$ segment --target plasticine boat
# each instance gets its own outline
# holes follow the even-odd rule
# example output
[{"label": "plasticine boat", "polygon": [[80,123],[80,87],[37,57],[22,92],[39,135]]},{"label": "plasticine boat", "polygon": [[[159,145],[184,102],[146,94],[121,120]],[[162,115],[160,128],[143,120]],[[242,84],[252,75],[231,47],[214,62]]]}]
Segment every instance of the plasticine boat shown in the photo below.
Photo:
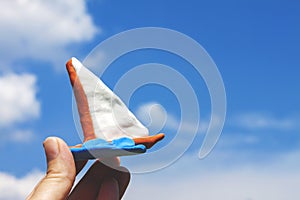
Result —
[{"label": "plasticine boat", "polygon": [[73,57],[68,61],[66,65],[76,101],[81,125],[83,131],[84,139],[83,144],[77,145],[70,148],[75,160],[82,160],[93,159],[103,157],[111,157],[129,155],[133,155],[145,152],[155,144],[164,138],[164,134],[160,133],[153,136],[149,136],[149,132],[127,107],[118,96],[111,91],[98,77],[89,70],[79,61]]}]

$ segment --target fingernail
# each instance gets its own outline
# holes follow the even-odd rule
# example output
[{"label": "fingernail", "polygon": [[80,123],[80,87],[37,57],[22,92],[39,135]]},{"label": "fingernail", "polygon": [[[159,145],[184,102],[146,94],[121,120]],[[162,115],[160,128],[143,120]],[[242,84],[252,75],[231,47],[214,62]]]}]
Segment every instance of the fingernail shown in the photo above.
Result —
[{"label": "fingernail", "polygon": [[58,156],[59,152],[58,143],[56,138],[54,137],[48,137],[44,142],[43,144],[45,151],[47,159],[47,163],[48,162],[54,159]]}]

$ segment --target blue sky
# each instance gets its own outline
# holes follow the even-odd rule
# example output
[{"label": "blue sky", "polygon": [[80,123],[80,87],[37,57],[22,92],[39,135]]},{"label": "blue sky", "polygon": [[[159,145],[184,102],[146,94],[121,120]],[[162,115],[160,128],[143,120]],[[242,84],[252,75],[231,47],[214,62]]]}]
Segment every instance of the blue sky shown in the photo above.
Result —
[{"label": "blue sky", "polygon": [[[145,199],[180,199],[188,194],[189,199],[274,199],[294,199],[300,194],[296,187],[300,182],[300,124],[299,66],[300,26],[299,2],[292,0],[239,1],[235,0],[223,1],[110,1],[106,0],[96,1],[69,0],[46,2],[38,0],[26,1],[1,1],[1,8],[5,8],[0,14],[0,144],[0,199],[22,199],[42,175],[46,167],[42,145],[42,141],[47,137],[53,135],[61,137],[70,145],[81,142],[74,124],[72,109],[72,93],[64,63],[73,56],[83,60],[94,47],[102,41],[120,32],[135,28],[146,27],[163,27],[178,31],[192,38],[202,45],[217,65],[224,82],[227,98],[227,115],[223,132],[217,145],[208,157],[200,161],[197,155],[203,139],[206,125],[210,115],[210,97],[203,79],[198,75],[186,61],[171,53],[155,50],[143,50],[130,53],[121,57],[112,64],[101,78],[112,88],[124,73],[138,65],[155,62],[167,65],[177,70],[189,80],[195,91],[200,103],[201,118],[200,125],[204,129],[199,131],[197,136],[183,157],[169,167],[150,174],[134,175],[128,191],[124,199],[136,199],[141,195],[154,189],[158,191],[152,196]],[[128,107],[141,118],[147,106],[158,103],[167,111],[169,121],[174,122],[163,128],[167,135],[166,140],[159,148],[171,141],[180,117],[180,110],[175,96],[168,89],[154,85],[148,85],[135,92]],[[14,195],[2,192],[14,189]],[[158,109],[155,116],[161,117],[161,110]],[[162,162],[163,157],[152,161]],[[145,161],[141,166],[150,164]]]}]

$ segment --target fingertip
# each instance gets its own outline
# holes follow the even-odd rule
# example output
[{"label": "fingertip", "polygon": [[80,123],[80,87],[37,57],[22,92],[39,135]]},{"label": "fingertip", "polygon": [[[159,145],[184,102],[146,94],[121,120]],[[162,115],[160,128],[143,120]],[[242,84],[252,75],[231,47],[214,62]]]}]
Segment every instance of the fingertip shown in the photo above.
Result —
[{"label": "fingertip", "polygon": [[[60,138],[56,138],[58,144],[60,156],[60,158],[70,170],[70,172],[74,174],[76,173],[75,166],[75,162],[72,154],[68,146],[65,141]],[[71,170],[72,168],[72,172]]]},{"label": "fingertip", "polygon": [[47,137],[43,143],[47,159],[47,172],[45,176],[38,184],[33,191],[29,196],[28,199],[65,199],[68,195],[71,189],[75,179],[75,171],[76,173],[74,161],[71,153],[66,143],[62,139],[55,137]]},{"label": "fingertip", "polygon": [[57,139],[56,137],[49,137],[44,140],[43,145],[44,147],[47,160],[47,162],[51,162],[49,161],[56,159],[59,153],[59,148],[58,144]]},{"label": "fingertip", "polygon": [[60,138],[51,136],[45,139],[44,143],[43,143],[47,160],[47,164],[48,170],[57,169],[61,172],[62,172],[71,179],[76,176],[75,160],[74,162],[73,156],[68,146],[65,142],[65,141]]},{"label": "fingertip", "polygon": [[64,147],[68,147],[65,141],[62,139],[58,137],[53,137],[56,139],[59,146],[59,147],[63,146]]}]

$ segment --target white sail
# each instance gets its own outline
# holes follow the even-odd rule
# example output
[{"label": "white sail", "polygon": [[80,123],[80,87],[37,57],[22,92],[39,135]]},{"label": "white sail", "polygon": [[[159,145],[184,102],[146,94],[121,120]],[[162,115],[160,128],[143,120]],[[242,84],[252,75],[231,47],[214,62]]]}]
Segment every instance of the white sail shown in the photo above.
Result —
[{"label": "white sail", "polygon": [[142,137],[148,136],[149,133],[147,128],[141,124],[141,123],[132,113],[117,95],[112,92],[99,78],[90,71],[79,61],[73,57],[72,60],[72,64],[75,69],[77,76],[80,81],[87,99],[89,105],[89,109],[93,124],[95,135],[99,138],[107,140],[111,140],[123,137],[127,137],[131,138]]}]

